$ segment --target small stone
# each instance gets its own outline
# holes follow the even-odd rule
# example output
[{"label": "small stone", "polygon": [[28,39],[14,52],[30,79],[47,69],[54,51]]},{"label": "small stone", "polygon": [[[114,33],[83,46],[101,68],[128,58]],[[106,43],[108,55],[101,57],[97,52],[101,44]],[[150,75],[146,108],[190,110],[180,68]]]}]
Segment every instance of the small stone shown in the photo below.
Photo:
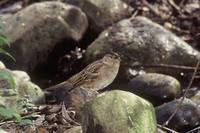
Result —
[{"label": "small stone", "polygon": [[82,133],[82,129],[81,126],[76,126],[74,127],[73,127],[65,131],[64,133]]},{"label": "small stone", "polygon": [[191,100],[198,104],[200,104],[200,91],[197,91],[195,95],[190,98]]},{"label": "small stone", "polygon": [[[189,99],[185,98],[182,104],[179,108],[178,111],[173,118],[168,124],[169,128],[173,129],[179,132],[186,132],[192,129],[200,124],[200,107],[196,103]],[[160,124],[162,124],[167,121],[170,116],[176,109],[180,102],[180,99],[176,100],[174,100],[165,104],[161,105],[157,107],[156,108],[156,114],[157,122]]]},{"label": "small stone", "polygon": [[143,74],[136,77],[132,79],[129,83],[129,91],[130,91],[139,95],[142,97],[143,97],[155,104],[157,104],[172,100],[179,96],[179,95],[181,92],[181,86],[178,80],[170,76],[162,74],[154,73],[146,73],[148,74]]},{"label": "small stone", "polygon": [[2,69],[6,68],[6,67],[2,61],[0,61],[0,69]]},{"label": "small stone", "polygon": [[30,81],[30,77],[29,76],[26,72],[17,70],[15,70],[11,72],[22,80],[26,81]]}]

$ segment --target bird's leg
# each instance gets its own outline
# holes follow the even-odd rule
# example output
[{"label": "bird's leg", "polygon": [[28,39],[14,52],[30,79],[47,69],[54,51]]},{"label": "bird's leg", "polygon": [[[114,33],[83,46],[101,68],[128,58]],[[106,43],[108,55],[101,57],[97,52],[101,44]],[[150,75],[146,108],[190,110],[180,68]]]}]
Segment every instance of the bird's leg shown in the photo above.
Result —
[{"label": "bird's leg", "polygon": [[64,100],[62,103],[61,112],[64,119],[68,122],[74,125],[80,126],[80,124],[71,118],[69,114],[69,112],[66,108]]}]

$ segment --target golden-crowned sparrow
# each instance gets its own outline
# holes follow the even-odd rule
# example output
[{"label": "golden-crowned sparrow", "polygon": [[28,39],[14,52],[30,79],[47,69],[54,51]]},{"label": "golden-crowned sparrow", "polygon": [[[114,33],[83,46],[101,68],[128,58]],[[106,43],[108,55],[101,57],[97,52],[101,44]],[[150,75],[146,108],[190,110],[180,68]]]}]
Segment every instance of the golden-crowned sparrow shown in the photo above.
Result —
[{"label": "golden-crowned sparrow", "polygon": [[75,88],[79,88],[90,91],[97,91],[102,89],[106,87],[113,82],[113,81],[117,75],[119,68],[120,64],[120,60],[121,60],[118,54],[114,52],[105,55],[102,59],[95,61],[87,66],[81,71],[73,76],[67,80],[61,83],[54,86],[50,87],[45,90],[50,91],[55,91],[60,89],[62,90],[69,91],[74,89]]}]

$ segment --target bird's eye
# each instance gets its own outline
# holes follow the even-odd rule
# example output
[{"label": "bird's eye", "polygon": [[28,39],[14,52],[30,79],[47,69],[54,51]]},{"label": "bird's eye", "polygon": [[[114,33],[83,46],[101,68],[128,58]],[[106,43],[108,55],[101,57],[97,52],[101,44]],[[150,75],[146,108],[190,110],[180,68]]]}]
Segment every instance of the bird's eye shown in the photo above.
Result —
[{"label": "bird's eye", "polygon": [[112,58],[114,57],[110,55],[109,58],[113,59]]}]

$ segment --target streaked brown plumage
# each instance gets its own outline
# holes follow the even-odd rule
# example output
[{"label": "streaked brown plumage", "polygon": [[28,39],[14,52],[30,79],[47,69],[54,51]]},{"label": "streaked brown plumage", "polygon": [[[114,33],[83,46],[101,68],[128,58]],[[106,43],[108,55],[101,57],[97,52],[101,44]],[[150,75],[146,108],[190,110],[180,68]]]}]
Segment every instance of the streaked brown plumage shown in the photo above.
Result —
[{"label": "streaked brown plumage", "polygon": [[67,80],[61,83],[54,86],[50,87],[45,90],[50,91],[55,91],[58,89],[72,90],[75,88],[81,88],[90,91],[97,91],[102,89],[106,87],[113,82],[118,72],[120,64],[120,58],[118,54],[113,52],[110,54],[106,54],[102,59],[95,61],[87,66],[80,72],[76,74]]}]

